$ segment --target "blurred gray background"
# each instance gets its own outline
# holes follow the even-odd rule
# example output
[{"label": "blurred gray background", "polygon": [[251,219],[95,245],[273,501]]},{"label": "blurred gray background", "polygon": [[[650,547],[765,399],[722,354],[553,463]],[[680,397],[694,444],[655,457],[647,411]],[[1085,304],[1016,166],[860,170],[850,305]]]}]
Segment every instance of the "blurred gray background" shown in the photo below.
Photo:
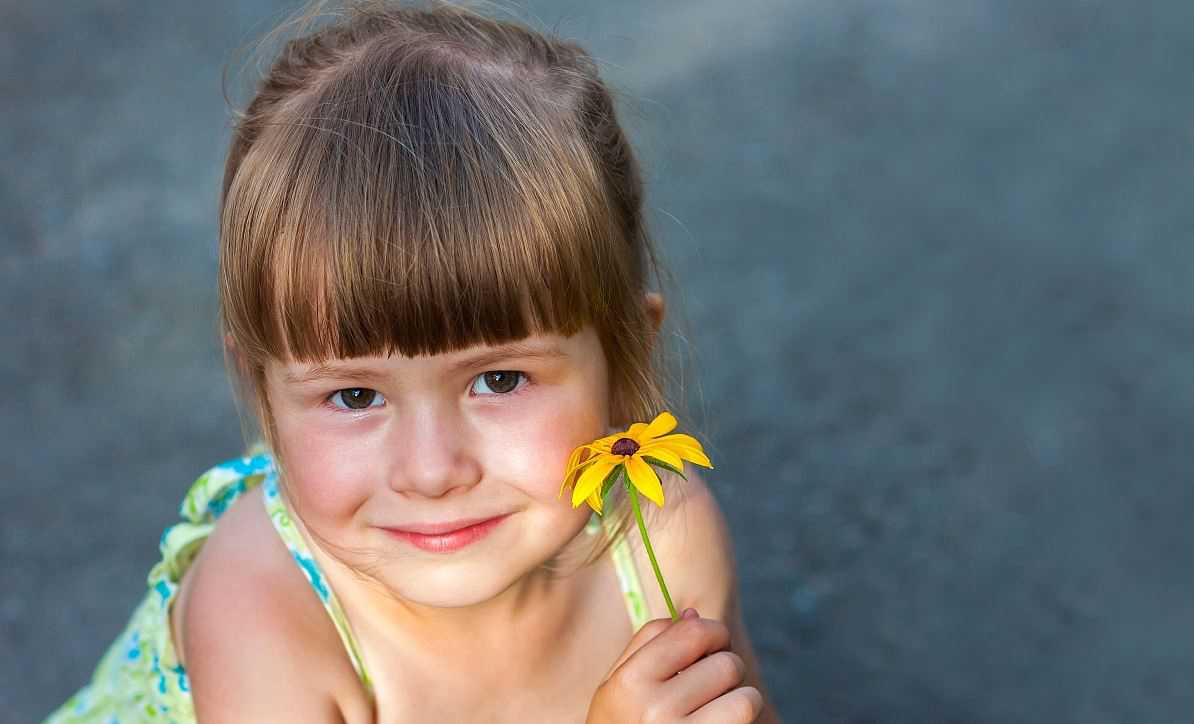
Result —
[{"label": "blurred gray background", "polygon": [[[747,617],[773,699],[788,723],[1179,722],[1194,708],[1194,506],[1190,359],[1194,353],[1193,212],[1194,4],[1184,0],[744,0],[538,2],[515,6],[526,20],[586,43],[626,98],[625,115],[646,167],[654,227],[679,280],[699,376],[689,389],[717,469],[709,477],[732,525]],[[142,594],[160,535],[196,474],[239,451],[241,439],[215,337],[216,202],[228,128],[219,75],[234,53],[295,7],[284,2],[0,3],[0,370],[6,383],[0,419],[0,720],[36,721],[81,685]]]}]

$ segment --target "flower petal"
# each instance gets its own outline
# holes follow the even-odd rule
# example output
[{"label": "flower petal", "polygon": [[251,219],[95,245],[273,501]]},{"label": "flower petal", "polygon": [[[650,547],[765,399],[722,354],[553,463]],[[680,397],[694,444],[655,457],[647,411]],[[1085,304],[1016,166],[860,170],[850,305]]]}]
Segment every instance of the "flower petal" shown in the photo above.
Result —
[{"label": "flower petal", "polygon": [[643,429],[635,439],[641,444],[645,443],[669,432],[675,428],[677,424],[676,418],[669,412],[665,410],[657,415],[653,421]]},{"label": "flower petal", "polygon": [[574,449],[571,454],[565,468],[565,479],[578,467],[581,460],[581,456],[586,447],[582,445]]},{"label": "flower petal", "polygon": [[566,466],[563,479],[558,497],[562,496],[565,489],[574,483],[576,475],[584,468],[595,461],[596,453],[590,450],[588,445],[581,445],[574,449]]},{"label": "flower petal", "polygon": [[580,456],[584,454],[585,450],[590,447],[585,444],[582,444],[572,451],[572,455],[568,455],[568,466],[564,469],[568,472],[572,472],[572,468],[580,465]]},{"label": "flower petal", "polygon": [[647,463],[635,455],[627,458],[626,463],[627,472],[631,482],[643,495],[660,506],[664,506],[664,492],[659,479],[653,468]]},{"label": "flower petal", "polygon": [[585,446],[597,453],[608,453],[612,447],[613,443],[623,435],[619,433],[603,437],[589,443]]},{"label": "flower petal", "polygon": [[572,507],[578,507],[582,502],[596,491],[600,494],[600,487],[604,479],[611,469],[621,462],[616,459],[603,457],[584,470],[573,490],[572,499]]},{"label": "flower petal", "polygon": [[587,498],[586,501],[589,505],[598,515],[602,515],[602,505],[603,505],[599,491],[594,491],[594,493]]},{"label": "flower petal", "polygon": [[666,446],[652,446],[649,444],[642,447],[638,452],[639,457],[644,459],[648,457],[656,458],[682,471],[683,469],[683,462],[681,456]]},{"label": "flower petal", "polygon": [[561,497],[565,489],[575,484],[577,478],[585,470],[598,460],[594,457],[585,461],[573,468],[567,470],[561,485],[559,493],[557,497]]},{"label": "flower petal", "polygon": [[674,434],[658,438],[640,448],[640,454],[652,454],[662,447],[670,450],[684,459],[709,468],[713,467],[703,450],[699,442],[690,436],[683,434]]}]

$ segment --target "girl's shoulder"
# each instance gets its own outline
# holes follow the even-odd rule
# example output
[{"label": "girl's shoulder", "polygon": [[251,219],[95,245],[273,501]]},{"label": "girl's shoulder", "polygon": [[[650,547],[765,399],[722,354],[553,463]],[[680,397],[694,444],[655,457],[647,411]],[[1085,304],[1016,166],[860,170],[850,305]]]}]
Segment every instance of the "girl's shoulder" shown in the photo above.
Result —
[{"label": "girl's shoulder", "polygon": [[[677,611],[693,606],[701,617],[721,620],[729,629],[734,652],[742,657],[746,669],[742,684],[756,687],[769,700],[764,688],[758,661],[744,620],[740,597],[738,570],[729,527],[723,513],[712,492],[694,466],[686,466],[685,494],[678,506],[667,502],[648,530],[657,558]],[[667,618],[669,614],[647,555],[640,542],[632,546],[636,565],[643,579],[643,588],[651,618]],[[768,704],[758,722],[779,722],[775,711]],[[631,531],[627,537],[637,542],[637,531]]]},{"label": "girl's shoulder", "polygon": [[[648,523],[648,532],[662,572],[678,612],[687,607],[696,608],[702,617],[725,619],[736,600],[737,592],[736,566],[729,528],[719,505],[707,484],[693,465],[685,466],[684,492],[668,491],[666,503]],[[656,580],[652,566],[636,529],[632,526],[627,534],[651,618],[662,618],[670,616]]]},{"label": "girl's shoulder", "polygon": [[181,582],[170,617],[178,654],[188,673],[196,711],[205,721],[240,720],[259,712],[264,720],[291,712],[298,719],[324,709],[332,719],[339,709],[358,707],[358,681],[334,625],[270,520],[263,497],[263,489],[260,485],[239,496],[220,517]]}]

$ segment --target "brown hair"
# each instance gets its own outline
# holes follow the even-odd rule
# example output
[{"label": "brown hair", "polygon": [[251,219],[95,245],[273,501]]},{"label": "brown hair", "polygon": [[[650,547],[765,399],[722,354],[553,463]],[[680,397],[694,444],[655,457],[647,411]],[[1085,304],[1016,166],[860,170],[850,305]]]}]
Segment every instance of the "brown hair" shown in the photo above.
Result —
[{"label": "brown hair", "polygon": [[[606,355],[611,385],[611,425],[649,419],[665,408],[663,344],[654,343],[643,299],[652,275],[660,282],[664,271],[644,224],[641,172],[594,60],[579,45],[439,1],[423,8],[380,2],[355,4],[335,21],[286,41],[245,111],[237,116],[225,168],[220,208],[219,302],[221,331],[235,353],[226,358],[240,397],[251,406],[266,444],[276,451],[273,419],[264,389],[264,367],[269,358],[308,361],[376,354],[438,354],[482,343],[497,344],[544,331],[570,336],[587,323],[594,326]],[[630,517],[623,498],[609,508],[619,534]],[[302,13],[299,23],[313,23],[319,6]],[[611,539],[604,536],[589,561],[603,554]]]}]

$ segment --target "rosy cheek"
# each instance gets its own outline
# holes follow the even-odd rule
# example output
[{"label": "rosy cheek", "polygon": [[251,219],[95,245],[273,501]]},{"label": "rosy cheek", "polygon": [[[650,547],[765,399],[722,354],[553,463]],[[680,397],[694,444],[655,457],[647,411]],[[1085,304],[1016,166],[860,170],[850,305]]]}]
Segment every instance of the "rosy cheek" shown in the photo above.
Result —
[{"label": "rosy cheek", "polygon": [[288,491],[305,522],[320,528],[343,526],[368,497],[368,487],[362,471],[347,462],[353,459],[352,455],[321,435],[295,430],[286,431],[281,427],[278,434],[284,446]]},{"label": "rosy cheek", "polygon": [[529,432],[526,446],[520,449],[520,454],[517,459],[520,468],[515,479],[526,481],[529,493],[538,499],[555,501],[560,491],[560,486],[569,457],[576,446],[586,443],[605,434],[603,417],[595,412],[581,412],[592,407],[577,405],[563,415],[556,415],[543,419]]}]

